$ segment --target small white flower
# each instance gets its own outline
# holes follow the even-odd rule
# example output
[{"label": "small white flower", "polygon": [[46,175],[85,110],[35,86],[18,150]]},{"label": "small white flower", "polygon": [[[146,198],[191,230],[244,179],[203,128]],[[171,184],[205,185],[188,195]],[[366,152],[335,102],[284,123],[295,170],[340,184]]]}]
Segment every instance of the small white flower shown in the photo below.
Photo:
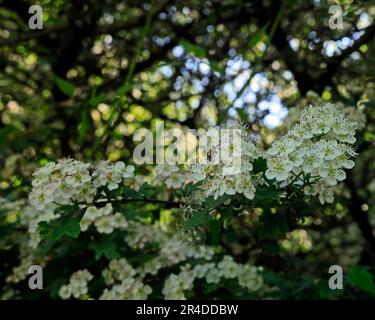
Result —
[{"label": "small white flower", "polygon": [[269,155],[273,156],[278,155],[285,156],[289,154],[294,151],[296,147],[296,143],[291,138],[287,138],[285,137],[272,143],[271,147],[267,151]]},{"label": "small white flower", "polygon": [[173,174],[167,179],[165,181],[166,186],[169,188],[177,189],[182,187],[185,182],[185,178],[183,174],[176,173],[174,174]]},{"label": "small white flower", "polygon": [[333,186],[337,184],[337,181],[342,181],[346,178],[346,174],[344,170],[340,169],[339,169],[332,163],[330,164],[321,166],[318,170],[319,175],[326,180],[329,185]]},{"label": "small white flower", "polygon": [[266,177],[270,180],[275,179],[278,181],[285,181],[288,177],[289,173],[293,170],[293,164],[288,158],[284,157],[276,157],[267,160],[268,168],[265,173]]}]

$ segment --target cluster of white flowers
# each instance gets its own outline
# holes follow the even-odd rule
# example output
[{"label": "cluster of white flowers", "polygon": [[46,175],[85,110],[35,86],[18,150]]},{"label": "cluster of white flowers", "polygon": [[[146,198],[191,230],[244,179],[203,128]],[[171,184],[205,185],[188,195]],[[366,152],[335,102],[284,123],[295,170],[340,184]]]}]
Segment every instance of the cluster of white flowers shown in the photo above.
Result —
[{"label": "cluster of white flowers", "polygon": [[135,278],[128,278],[121,281],[121,283],[115,285],[110,289],[105,289],[99,299],[102,300],[145,300],[152,292],[151,287],[143,284],[142,280]]},{"label": "cluster of white flowers", "polygon": [[101,300],[122,300],[126,299],[139,300],[147,299],[148,295],[152,293],[152,290],[150,286],[146,285],[142,282],[142,277],[136,277],[137,272],[128,262],[124,257],[120,259],[115,259],[110,261],[108,268],[103,270],[102,274],[107,285],[113,285],[110,289],[106,288],[100,297]]},{"label": "cluster of white flowers", "polygon": [[264,269],[262,267],[258,267],[250,265],[241,265],[241,266],[238,270],[237,276],[239,284],[243,287],[248,289],[250,291],[256,291],[263,287],[263,278],[262,278],[259,273]]},{"label": "cluster of white flowers", "polygon": [[[201,161],[202,154],[200,149],[198,160],[189,165],[189,174],[185,175],[178,166],[166,164],[157,166],[155,181],[162,181],[169,189],[177,189],[183,187],[187,181],[200,182],[200,191],[195,194],[202,198],[213,196],[216,200],[219,196],[241,194],[253,200],[257,185],[266,183],[261,173],[253,174],[253,161],[264,156],[267,160],[266,179],[275,179],[282,187],[290,183],[304,184],[306,194],[317,195],[322,203],[334,201],[332,187],[347,177],[344,169],[351,169],[355,163],[350,159],[356,155],[353,147],[357,123],[349,118],[338,106],[329,103],[319,106],[310,106],[302,111],[298,123],[294,124],[288,133],[274,142],[266,152],[259,149],[254,138],[239,121],[231,121],[215,129],[234,133],[232,134],[219,134],[218,138],[206,137],[205,161]],[[121,162],[111,163],[107,161],[100,161],[96,166],[70,159],[49,163],[35,172],[30,195],[30,202],[37,210],[43,210],[51,204],[91,203],[96,195],[105,199],[105,194],[98,194],[104,185],[108,190],[116,190],[125,183],[137,190],[144,181],[141,177],[134,177],[134,167]],[[109,232],[121,220],[121,214],[112,220],[93,208],[89,208],[81,224],[83,230],[93,222],[101,232]],[[122,221],[120,225],[124,226],[126,222]]]},{"label": "cluster of white flowers", "polygon": [[150,224],[133,221],[129,221],[129,225],[127,229],[127,233],[125,237],[125,242],[131,247],[135,249],[143,249],[148,244],[157,244],[160,249],[157,256],[140,265],[137,269],[137,273],[143,275],[149,274],[156,275],[160,269],[175,265],[188,259],[201,259],[210,260],[214,255],[214,248],[202,245],[193,247],[184,243],[176,236],[169,236],[161,230],[161,226],[158,224]]},{"label": "cluster of white flowers", "polygon": [[93,181],[93,185],[96,187],[107,186],[109,190],[114,190],[118,188],[124,179],[134,178],[134,172],[135,168],[132,166],[126,166],[124,162],[120,161],[115,163],[111,163],[108,161],[100,161],[96,166],[94,172],[92,173]]},{"label": "cluster of white flowers", "polygon": [[[184,299],[186,292],[194,288],[194,279],[204,279],[208,283],[217,283],[223,279],[233,279],[237,278],[240,285],[249,290],[257,290],[261,285],[262,279],[259,273],[259,268],[253,266],[238,264],[229,256],[225,256],[219,263],[212,262],[215,255],[214,247],[201,246],[193,247],[183,243],[175,236],[171,237],[163,231],[160,224],[154,225],[142,222],[132,221],[128,223],[135,234],[131,233],[129,239],[134,239],[133,235],[142,234],[142,238],[130,243],[137,248],[142,248],[147,243],[156,243],[159,248],[155,257],[134,267],[124,258],[111,260],[107,268],[101,272],[106,286],[99,298],[104,299],[147,299],[152,292],[152,288],[143,281],[147,277],[158,275],[161,269],[175,267],[184,262],[181,271],[178,275],[173,274],[165,280],[163,292],[166,299]],[[91,298],[88,294],[89,282],[94,278],[88,270],[81,270],[74,273],[67,284],[63,285],[59,290],[59,294],[62,299],[84,299]],[[27,268],[36,261],[32,255],[24,255],[20,266],[15,269],[12,276],[6,282],[19,282],[27,277]],[[113,210],[111,204],[98,208],[89,207],[86,211],[94,216],[109,216]],[[23,218],[25,223],[33,222],[38,211],[27,205],[31,212]],[[22,203],[17,206],[5,205],[13,210],[18,210]],[[39,260],[37,264],[44,265],[46,261]],[[198,263],[192,268],[189,263]],[[29,252],[29,247],[25,247],[25,251]],[[23,213],[27,212],[22,208]]]},{"label": "cluster of white flowers", "polygon": [[241,140],[221,141],[211,146],[216,153],[215,149],[222,149],[221,143],[228,144],[241,144],[240,154],[231,158],[231,166],[240,164],[240,169],[234,173],[235,166],[228,170],[228,165],[222,162],[216,163],[195,163],[190,166],[190,180],[201,182],[200,189],[192,195],[199,200],[208,196],[213,195],[215,199],[225,194],[230,195],[241,193],[248,199],[253,199],[257,185],[266,183],[261,174],[252,174],[252,162],[259,157],[266,158],[267,162],[266,179],[275,180],[282,187],[292,183],[304,185],[304,190],[307,195],[319,196],[319,200],[322,204],[333,201],[333,186],[347,177],[344,169],[351,169],[354,165],[353,158],[356,154],[352,146],[355,141],[355,132],[357,128],[357,123],[336,105],[327,103],[319,106],[310,106],[303,110],[297,123],[293,123],[290,130],[287,134],[273,142],[270,148],[265,152],[257,148],[250,134],[237,122],[230,122],[224,128],[241,129]]},{"label": "cluster of white flowers", "polygon": [[193,271],[191,269],[190,265],[186,265],[188,266],[183,267],[181,272],[177,275],[172,273],[167,279],[162,290],[163,295],[166,300],[186,300],[185,292],[192,289],[194,285],[194,280],[195,280]]},{"label": "cluster of white flowers", "polygon": [[154,183],[156,184],[161,182],[160,181],[164,182],[168,189],[177,189],[181,188],[185,184],[186,180],[185,174],[181,172],[181,170],[178,166],[169,164],[164,164],[162,165],[157,165],[155,169],[155,179]]},{"label": "cluster of white flowers", "polygon": [[[190,165],[190,180],[195,181],[202,181],[201,190],[205,190],[204,195],[206,197],[213,195],[215,199],[225,194],[229,195],[233,195],[237,193],[242,194],[249,199],[254,199],[256,186],[259,179],[256,175],[252,174],[253,167],[252,162],[261,155],[261,151],[256,146],[254,137],[247,131],[245,127],[236,121],[230,121],[219,129],[228,130],[234,134],[220,135],[220,139],[214,141],[210,144],[207,151],[211,156],[210,161],[199,161]],[[229,154],[224,156],[225,150],[229,150]],[[240,136],[235,135],[236,130],[240,132]]]},{"label": "cluster of white flowers", "polygon": [[59,217],[54,211],[57,205],[51,204],[46,207],[43,212],[38,211],[33,207],[29,205],[27,199],[12,200],[12,201],[5,198],[0,197],[0,205],[1,211],[6,212],[7,216],[7,220],[10,222],[14,222],[19,218],[20,225],[28,230],[28,251],[31,251],[37,247],[40,241],[38,229],[38,223],[42,221],[48,222]]},{"label": "cluster of white flowers", "polygon": [[125,278],[133,277],[136,273],[135,269],[131,266],[125,258],[120,258],[122,259],[115,259],[111,260],[108,266],[108,268],[103,270],[102,274],[107,285],[111,285],[116,281],[120,281]]},{"label": "cluster of white flowers", "polygon": [[72,297],[77,298],[75,299],[85,298],[88,293],[88,282],[92,280],[93,278],[92,274],[87,270],[86,269],[77,271],[71,275],[70,279],[68,284],[62,286],[59,291],[59,294],[62,299],[68,299]]},{"label": "cluster of white flowers", "polygon": [[17,283],[23,280],[27,277],[29,267],[34,264],[34,260],[35,260],[34,256],[30,254],[23,256],[21,260],[19,265],[13,268],[12,272],[13,273],[6,278],[6,282],[15,283]]},{"label": "cluster of white flowers", "polygon": [[245,264],[236,263],[231,256],[225,255],[221,261],[217,263],[211,262],[196,265],[192,268],[190,264],[187,264],[181,267],[181,271],[178,275],[174,274],[170,275],[166,281],[164,286],[162,292],[167,300],[182,300],[186,299],[185,292],[193,289],[195,279],[203,279],[208,283],[213,284],[217,284],[223,279],[237,279],[239,285],[250,291],[257,291],[263,286],[263,279],[259,272],[263,270],[262,268]]},{"label": "cluster of white flowers", "polygon": [[[368,97],[364,90],[362,99],[358,101],[356,106],[346,106],[340,102],[335,103],[349,119],[357,123],[357,129],[359,130],[363,129],[366,125],[367,119],[365,109],[365,103],[368,102]],[[298,121],[301,109],[300,105],[301,106],[312,105],[322,105],[326,103],[324,99],[314,91],[308,91],[305,98],[302,98],[299,105],[288,110],[288,115],[284,120],[285,125],[290,125]]]},{"label": "cluster of white flowers", "polygon": [[362,101],[357,102],[357,108],[349,107],[344,108],[344,111],[348,118],[357,123],[357,128],[358,130],[362,130],[366,126],[367,120],[366,114],[364,111],[364,106]]},{"label": "cluster of white flowers", "polygon": [[233,257],[227,255],[218,263],[208,263],[194,266],[194,274],[196,278],[204,278],[207,283],[219,283],[222,278],[231,279],[238,278],[239,284],[247,289],[256,291],[261,287],[263,282],[262,277],[258,274],[262,270],[261,267],[257,267],[246,264],[239,264],[234,261]]},{"label": "cluster of white flowers", "polygon": [[[22,237],[19,243],[19,255],[18,257],[20,261],[18,265],[13,267],[11,273],[6,278],[6,282],[11,283],[18,283],[26,279],[29,275],[28,271],[31,265],[38,265],[43,268],[48,262],[50,258],[49,256],[41,256],[36,253],[34,248],[30,246],[30,241],[28,242],[27,237]],[[2,249],[0,246],[0,251]]]},{"label": "cluster of white flowers", "polygon": [[[60,205],[79,203],[82,208],[93,202],[95,196],[98,195],[98,204],[102,203],[105,204],[106,199],[106,195],[98,190],[105,185],[110,190],[114,190],[125,184],[137,190],[144,182],[142,177],[134,176],[134,166],[127,166],[122,162],[111,163],[107,161],[100,161],[96,165],[92,165],[75,160],[69,159],[63,159],[56,163],[51,162],[37,170],[33,175],[32,190],[29,196],[29,201],[33,208],[37,209],[33,214],[33,219],[30,219],[29,228],[33,236],[34,247],[38,244],[39,240],[37,230],[39,221],[50,221],[59,217],[59,215],[53,213],[55,208]],[[85,231],[93,224],[99,233],[110,233],[117,229],[125,229],[128,224],[124,217],[121,213],[114,213],[111,203],[107,203],[104,207],[99,208],[93,205],[88,206],[80,223],[81,231]]]},{"label": "cluster of white flowers", "polygon": [[33,175],[32,188],[29,199],[31,204],[32,205],[39,210],[43,210],[49,203],[69,204],[73,201],[80,201],[84,200],[88,202],[92,201],[96,191],[91,182],[92,178],[89,171],[90,165],[82,162],[70,159],[65,161],[65,159],[58,162],[59,163],[50,162],[36,171]]},{"label": "cluster of white flowers", "polygon": [[153,242],[160,243],[164,241],[167,236],[163,233],[158,225],[142,223],[135,221],[130,221],[127,229],[127,233],[125,237],[125,242],[131,247],[135,249],[143,249],[146,244]]},{"label": "cluster of white flowers", "polygon": [[103,233],[107,234],[111,233],[116,229],[125,229],[128,225],[128,223],[122,214],[118,212],[113,215],[113,209],[111,204],[107,203],[104,207],[100,208],[93,206],[89,206],[86,210],[84,215],[80,223],[80,227],[81,231],[86,231],[92,223],[96,228],[99,233]]},{"label": "cluster of white flowers", "polygon": [[211,260],[214,254],[214,248],[202,245],[195,247],[189,246],[184,244],[175,237],[171,237],[164,240],[160,245],[161,248],[159,252],[157,257],[147,261],[143,264],[136,270],[142,275],[149,274],[156,275],[160,269],[171,266],[175,265],[188,259],[198,259]]},{"label": "cluster of white flowers", "polygon": [[99,187],[106,186],[110,190],[117,189],[122,183],[127,182],[135,184],[134,170],[134,166],[127,166],[121,161],[113,164],[107,161],[100,161],[96,166],[76,160],[68,159],[63,159],[56,163],[51,161],[46,165],[40,168],[33,174],[32,189],[29,198],[31,205],[40,210],[44,210],[48,204],[52,203],[63,204],[67,204],[84,202],[88,203],[92,202],[97,192]]},{"label": "cluster of white flowers", "polygon": [[[332,104],[327,104],[320,106],[310,106],[302,112],[298,123],[284,136],[273,143],[267,152],[267,169],[265,173],[266,177],[271,180],[274,179],[282,184],[286,184],[293,182],[300,184],[307,183],[306,194],[317,195],[318,193],[321,203],[333,201],[333,193],[330,188],[346,178],[346,172],[342,169],[350,169],[354,166],[354,162],[350,159],[356,155],[352,145],[355,141],[356,122],[349,120],[341,110],[336,106]],[[309,181],[305,180],[309,174]]]}]

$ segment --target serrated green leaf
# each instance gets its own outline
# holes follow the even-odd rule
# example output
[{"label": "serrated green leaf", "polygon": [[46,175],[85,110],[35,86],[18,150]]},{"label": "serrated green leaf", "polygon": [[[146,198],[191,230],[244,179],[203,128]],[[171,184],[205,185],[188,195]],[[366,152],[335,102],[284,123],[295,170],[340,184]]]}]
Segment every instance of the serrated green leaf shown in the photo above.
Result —
[{"label": "serrated green leaf", "polygon": [[209,213],[204,212],[200,212],[195,214],[191,217],[185,222],[185,226],[190,227],[198,226],[201,225],[205,225],[209,223],[212,219],[212,217],[207,214]]},{"label": "serrated green leaf", "polygon": [[271,185],[273,186],[261,186],[257,188],[255,195],[255,199],[259,201],[273,201],[278,199],[279,195],[275,186]]},{"label": "serrated green leaf", "polygon": [[65,218],[59,219],[53,221],[49,223],[42,221],[38,224],[40,232],[42,239],[52,240],[56,241],[66,236],[73,238],[77,238],[80,233],[80,224],[79,226],[80,219],[77,217],[69,217]]},{"label": "serrated green leaf", "polygon": [[193,192],[198,190],[201,184],[201,182],[196,183],[188,182],[190,183],[186,184],[183,190],[183,194],[186,196],[192,193]]},{"label": "serrated green leaf", "polygon": [[104,255],[107,259],[111,259],[119,257],[119,253],[117,251],[117,246],[115,242],[111,239],[108,237],[101,237],[101,238],[93,243],[93,247],[95,252],[95,260],[99,260]]},{"label": "serrated green leaf", "polygon": [[209,196],[205,201],[205,207],[209,209],[212,208],[216,208],[220,206],[227,200],[231,197],[227,195],[222,195],[224,196],[221,196],[216,199],[212,196]]}]

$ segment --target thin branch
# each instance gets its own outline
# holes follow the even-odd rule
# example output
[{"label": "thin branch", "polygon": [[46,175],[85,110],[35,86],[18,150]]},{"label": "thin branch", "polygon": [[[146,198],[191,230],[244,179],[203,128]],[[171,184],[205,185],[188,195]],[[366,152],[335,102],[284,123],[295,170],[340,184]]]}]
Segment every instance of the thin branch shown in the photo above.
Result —
[{"label": "thin branch", "polygon": [[170,208],[181,208],[186,203],[182,202],[172,201],[156,199],[149,198],[144,196],[145,197],[139,198],[135,198],[125,199],[127,198],[119,199],[106,200],[100,201],[102,200],[91,202],[93,203],[88,203],[80,202],[75,204],[79,205],[94,206],[100,205],[104,205],[109,203],[113,204],[116,203],[121,204],[125,204],[137,202],[153,203],[158,204],[162,204],[167,206]]}]

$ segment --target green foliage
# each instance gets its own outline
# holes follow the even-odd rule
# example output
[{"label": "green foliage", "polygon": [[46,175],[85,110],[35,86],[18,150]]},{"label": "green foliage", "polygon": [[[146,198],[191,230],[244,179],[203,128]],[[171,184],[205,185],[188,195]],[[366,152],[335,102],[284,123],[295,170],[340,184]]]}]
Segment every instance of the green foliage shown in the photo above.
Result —
[{"label": "green foliage", "polygon": [[80,209],[76,206],[61,206],[56,212],[62,216],[57,219],[50,222],[42,221],[38,223],[40,234],[42,239],[47,240],[57,241],[65,237],[77,238],[80,233],[80,222],[84,211]]},{"label": "green foliage", "polygon": [[255,174],[262,172],[264,172],[267,168],[267,164],[266,159],[259,157],[253,163],[253,171],[251,171]]},{"label": "green foliage", "polygon": [[69,217],[49,223],[42,221],[38,224],[40,229],[40,233],[43,239],[50,240],[55,240],[55,241],[59,240],[65,236],[71,237],[73,238],[77,238],[80,232],[80,228],[79,224],[80,218],[73,218]]},{"label": "green foliage", "polygon": [[75,87],[71,82],[61,78],[56,75],[53,76],[53,81],[57,84],[58,88],[66,95],[68,96],[72,96],[74,93]]},{"label": "green foliage", "polygon": [[366,266],[359,265],[355,265],[350,268],[350,269],[348,273],[349,275],[350,281],[358,288],[363,291],[372,295],[373,296],[375,296],[375,288],[374,275],[368,271],[368,267]]},{"label": "green foliage", "polygon": [[197,226],[206,225],[211,221],[212,221],[212,217],[211,217],[205,212],[199,212],[194,214],[185,222],[185,226],[188,227],[193,227]]},{"label": "green foliage", "polygon": [[98,260],[103,256],[107,258],[108,259],[118,258],[119,257],[119,253],[117,251],[117,246],[116,244],[110,236],[103,236],[93,242],[93,248],[95,252],[95,259]]}]

